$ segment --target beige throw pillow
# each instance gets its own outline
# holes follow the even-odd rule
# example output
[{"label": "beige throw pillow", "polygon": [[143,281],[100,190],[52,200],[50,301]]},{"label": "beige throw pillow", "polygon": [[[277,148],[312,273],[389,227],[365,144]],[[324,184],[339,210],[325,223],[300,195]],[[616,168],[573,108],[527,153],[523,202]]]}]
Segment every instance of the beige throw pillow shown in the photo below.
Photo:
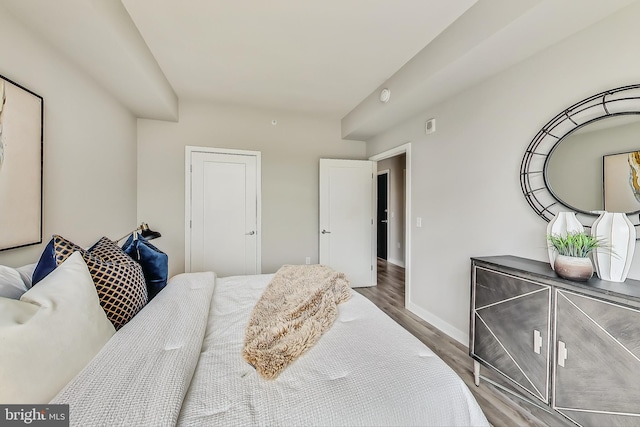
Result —
[{"label": "beige throw pillow", "polygon": [[101,349],[116,331],[101,307],[93,280],[81,255],[75,252],[36,286],[25,292],[19,300],[0,298],[0,403],[44,404],[49,402],[68,382],[76,376]]}]

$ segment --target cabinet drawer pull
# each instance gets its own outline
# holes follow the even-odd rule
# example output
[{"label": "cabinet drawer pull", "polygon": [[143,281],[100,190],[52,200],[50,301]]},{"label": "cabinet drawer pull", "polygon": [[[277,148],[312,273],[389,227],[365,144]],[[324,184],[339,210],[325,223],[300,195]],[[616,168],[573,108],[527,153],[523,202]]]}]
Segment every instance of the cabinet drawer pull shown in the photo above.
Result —
[{"label": "cabinet drawer pull", "polygon": [[541,354],[542,344],[543,346],[542,337],[540,331],[536,330],[534,330],[533,338],[533,348],[535,353],[537,354]]},{"label": "cabinet drawer pull", "polygon": [[558,365],[562,367],[565,367],[565,362],[568,356],[568,351],[564,342],[560,341],[558,341]]}]

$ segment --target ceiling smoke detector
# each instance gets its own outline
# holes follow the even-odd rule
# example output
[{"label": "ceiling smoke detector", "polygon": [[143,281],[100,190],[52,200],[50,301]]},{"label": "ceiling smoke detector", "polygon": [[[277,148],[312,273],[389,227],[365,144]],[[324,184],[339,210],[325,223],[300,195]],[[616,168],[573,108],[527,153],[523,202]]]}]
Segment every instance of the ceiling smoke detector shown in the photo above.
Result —
[{"label": "ceiling smoke detector", "polygon": [[380,94],[379,98],[382,103],[386,103],[389,101],[390,97],[390,89],[386,88],[383,88],[380,93]]}]

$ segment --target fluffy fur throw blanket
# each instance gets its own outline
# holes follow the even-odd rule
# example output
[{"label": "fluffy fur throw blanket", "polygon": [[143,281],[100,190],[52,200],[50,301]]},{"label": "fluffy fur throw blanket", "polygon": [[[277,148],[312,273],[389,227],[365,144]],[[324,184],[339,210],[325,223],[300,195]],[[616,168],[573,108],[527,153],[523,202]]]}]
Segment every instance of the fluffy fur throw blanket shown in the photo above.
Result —
[{"label": "fluffy fur throw blanket", "polygon": [[351,294],[349,282],[344,274],[322,265],[285,265],[279,269],[253,309],[247,327],[242,355],[264,378],[274,379],[291,363],[315,344],[332,325],[337,315],[337,304],[348,300]]}]

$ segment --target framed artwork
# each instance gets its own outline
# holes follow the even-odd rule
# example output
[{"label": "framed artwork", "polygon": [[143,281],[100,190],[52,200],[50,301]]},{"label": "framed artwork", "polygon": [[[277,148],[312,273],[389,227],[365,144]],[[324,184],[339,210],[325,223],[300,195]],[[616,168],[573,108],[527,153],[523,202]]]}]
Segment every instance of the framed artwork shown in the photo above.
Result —
[{"label": "framed artwork", "polygon": [[0,251],[41,243],[42,239],[42,181],[43,149],[43,98],[18,84],[0,75]]},{"label": "framed artwork", "polygon": [[603,156],[603,180],[604,210],[612,212],[634,213],[640,211],[640,151],[628,152]]}]

